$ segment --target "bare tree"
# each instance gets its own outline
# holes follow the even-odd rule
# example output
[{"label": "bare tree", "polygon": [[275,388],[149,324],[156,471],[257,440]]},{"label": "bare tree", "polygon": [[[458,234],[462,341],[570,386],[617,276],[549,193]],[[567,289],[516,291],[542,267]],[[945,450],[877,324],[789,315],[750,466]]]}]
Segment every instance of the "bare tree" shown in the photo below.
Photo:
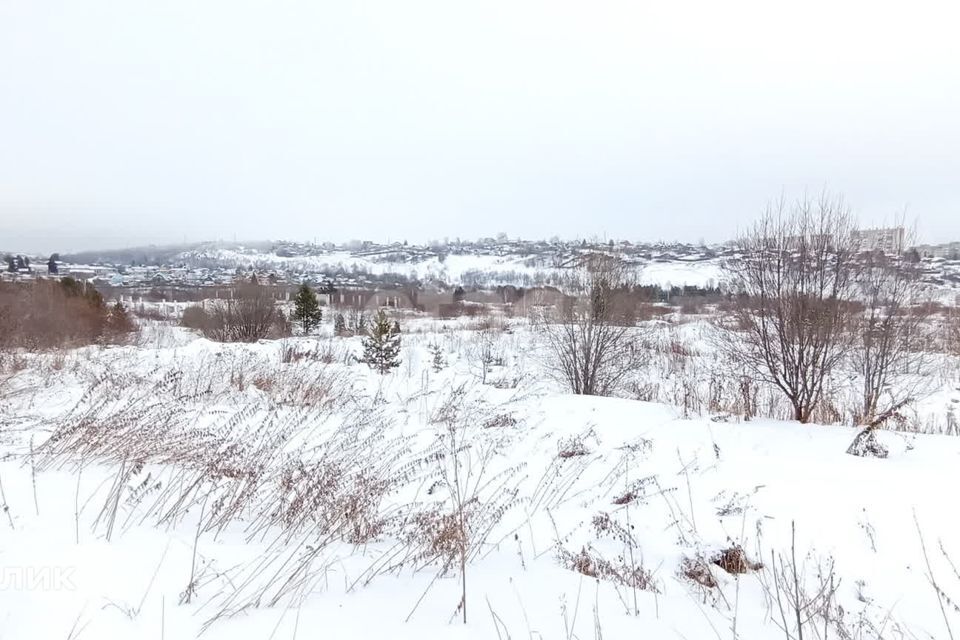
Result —
[{"label": "bare tree", "polygon": [[862,391],[859,413],[856,417],[858,424],[871,425],[878,416],[888,414],[912,400],[922,384],[924,366],[928,361],[922,343],[925,333],[924,317],[913,308],[921,302],[924,291],[919,276],[918,263],[909,260],[905,254],[910,237],[899,233],[894,245],[889,251],[872,251],[861,254],[857,280],[858,298],[863,302],[864,308],[854,327],[855,347],[851,352],[853,366],[862,379]]},{"label": "bare tree", "polygon": [[600,254],[594,254],[583,259],[570,278],[572,298],[536,318],[545,338],[549,355],[548,363],[575,394],[590,395],[607,395],[612,394],[628,373],[637,368],[641,363],[640,352],[635,343],[638,331],[632,319],[632,298],[626,294],[629,287],[628,270],[619,259]]},{"label": "bare tree", "polygon": [[741,331],[721,331],[720,345],[733,362],[781,390],[790,402],[795,420],[806,423],[822,398],[826,376],[846,357],[851,344],[849,328],[854,314],[851,302],[854,294],[857,243],[852,217],[843,200],[823,194],[816,202],[803,198],[788,208],[783,200],[768,208],[764,216],[738,240],[739,257],[728,262],[727,267],[740,301],[732,310],[734,324]]},{"label": "bare tree", "polygon": [[469,351],[471,360],[470,364],[471,371],[480,379],[482,384],[486,384],[488,375],[494,365],[502,360],[498,347],[497,330],[490,327],[482,327],[476,333],[474,343]]},{"label": "bare tree", "polygon": [[205,335],[210,339],[223,342],[254,342],[267,337],[273,327],[282,323],[272,294],[266,286],[250,283],[239,287],[233,298],[215,302],[203,327]]}]

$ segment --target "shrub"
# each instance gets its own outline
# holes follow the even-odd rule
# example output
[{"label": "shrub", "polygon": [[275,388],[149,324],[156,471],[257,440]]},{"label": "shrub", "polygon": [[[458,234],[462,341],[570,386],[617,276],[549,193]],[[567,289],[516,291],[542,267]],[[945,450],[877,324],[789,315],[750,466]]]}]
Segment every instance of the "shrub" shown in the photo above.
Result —
[{"label": "shrub", "polygon": [[210,321],[210,317],[203,307],[196,305],[192,305],[185,308],[182,315],[180,324],[185,328],[199,330],[203,331]]},{"label": "shrub", "polygon": [[272,331],[274,336],[289,335],[289,323],[276,308],[273,296],[266,287],[251,283],[240,287],[232,299],[214,301],[208,314],[208,319],[201,328],[207,338],[221,342],[254,342],[269,337]]},{"label": "shrub", "polygon": [[289,337],[293,335],[293,329],[289,318],[280,310],[276,310],[275,318],[268,331],[267,338],[272,339],[280,339]]},{"label": "shrub", "polygon": [[643,322],[648,322],[657,319],[661,319],[672,312],[669,307],[651,303],[645,303],[638,306],[636,316],[638,321]]}]

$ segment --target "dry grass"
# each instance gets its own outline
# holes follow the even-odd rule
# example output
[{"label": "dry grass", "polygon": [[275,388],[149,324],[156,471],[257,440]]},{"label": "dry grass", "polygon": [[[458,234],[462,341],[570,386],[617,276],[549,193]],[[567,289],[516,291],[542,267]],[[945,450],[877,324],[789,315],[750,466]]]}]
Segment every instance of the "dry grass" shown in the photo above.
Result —
[{"label": "dry grass", "polygon": [[508,413],[500,413],[484,421],[483,427],[488,429],[493,428],[508,428],[516,426],[518,424],[518,420],[512,415]]},{"label": "dry grass", "polygon": [[756,571],[763,568],[762,563],[750,561],[747,557],[743,549],[739,545],[735,545],[721,551],[713,555],[710,559],[711,563],[719,567],[729,574],[744,574],[749,572]]},{"label": "dry grass", "polygon": [[641,566],[633,565],[623,557],[619,556],[612,561],[604,558],[596,549],[584,547],[578,552],[571,552],[561,547],[558,552],[558,558],[561,565],[570,570],[600,580],[611,582],[617,585],[631,589],[660,593],[653,573]]},{"label": "dry grass", "polygon": [[231,531],[265,544],[262,558],[229,571],[230,589],[216,595],[223,580],[194,567],[184,593],[187,600],[207,598],[213,612],[207,623],[254,607],[295,601],[322,580],[328,567],[326,556],[346,544],[358,549],[380,539],[396,541],[387,550],[373,554],[370,569],[356,580],[363,584],[384,573],[405,568],[458,572],[464,583],[459,610],[466,612],[466,568],[483,550],[505,514],[517,505],[517,467],[502,464],[514,418],[509,408],[484,402],[474,388],[462,387],[442,395],[426,416],[437,428],[436,442],[415,452],[410,438],[391,437],[390,419],[380,398],[360,395],[342,366],[326,364],[311,351],[299,357],[282,357],[280,362],[223,354],[200,361],[190,372],[172,372],[157,379],[118,372],[94,382],[72,413],[56,424],[51,437],[37,448],[34,458],[38,470],[65,469],[78,474],[92,465],[109,473],[110,481],[85,501],[99,511],[92,527],[110,539],[138,525],[173,527],[196,519],[196,538]]},{"label": "dry grass", "polygon": [[693,558],[684,557],[679,570],[679,574],[685,578],[707,589],[712,589],[717,587],[718,583],[710,567],[710,563],[706,562],[702,557],[698,556]]},{"label": "dry grass", "polygon": [[[435,440],[425,447],[412,438],[390,437],[393,418],[383,397],[363,395],[343,362],[341,341],[316,341],[291,341],[265,357],[234,345],[223,345],[219,354],[170,367],[184,370],[159,377],[110,371],[93,384],[75,411],[55,425],[53,436],[36,450],[37,468],[79,470],[90,464],[110,470],[112,480],[91,503],[100,510],[94,526],[110,538],[140,523],[167,527],[197,518],[197,538],[230,530],[264,544],[264,557],[230,572],[230,589],[215,595],[221,585],[203,572],[191,576],[186,594],[207,597],[215,618],[239,614],[251,607],[292,603],[323,581],[336,557],[359,552],[370,558],[369,570],[351,578],[351,588],[392,572],[429,570],[441,575],[459,575],[463,584],[457,611],[466,611],[469,565],[500,541],[506,515],[518,505],[519,467],[509,465],[506,456],[523,417],[512,406],[485,402],[481,386],[465,384],[443,392],[425,391],[402,410],[422,405],[421,420],[434,430]],[[630,459],[651,449],[651,442],[641,439],[622,448],[624,459],[598,487],[617,509],[594,516],[589,522],[598,543],[556,548],[561,563],[569,569],[614,584],[620,590],[658,591],[654,573],[645,568],[627,515],[661,488],[653,477],[627,482]],[[756,415],[763,394],[710,370],[709,357],[685,346],[676,332],[660,353],[693,378],[674,387],[691,411],[740,410]],[[600,464],[588,432],[562,439],[529,504],[529,513],[577,500],[578,480],[592,464]],[[735,545],[712,556],[684,560],[679,573],[709,590],[717,586],[716,567],[733,574],[763,569]]]},{"label": "dry grass", "polygon": [[303,362],[327,364],[331,364],[344,361],[346,357],[346,350],[339,343],[332,340],[318,340],[311,348],[301,344],[293,344],[287,343],[282,346],[281,353],[281,363],[287,364]]},{"label": "dry grass", "polygon": [[576,435],[559,440],[557,458],[566,459],[588,455],[590,452],[584,441],[584,436]]},{"label": "dry grass", "polygon": [[647,496],[647,488],[655,485],[655,476],[649,476],[632,482],[625,492],[615,497],[611,502],[616,506],[624,506],[640,502],[644,502]]}]

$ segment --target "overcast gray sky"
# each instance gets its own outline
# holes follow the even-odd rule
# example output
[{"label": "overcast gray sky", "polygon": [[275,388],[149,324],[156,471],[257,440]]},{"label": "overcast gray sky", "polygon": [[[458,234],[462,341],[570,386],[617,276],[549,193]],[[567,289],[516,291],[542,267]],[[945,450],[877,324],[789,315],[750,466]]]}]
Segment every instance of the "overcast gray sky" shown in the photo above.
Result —
[{"label": "overcast gray sky", "polygon": [[926,240],[960,239],[960,10],[956,1],[710,1],[426,0],[0,0],[0,247],[10,250],[51,251],[203,239],[410,239],[506,234],[534,238],[603,236],[633,239],[723,240],[761,211],[768,198],[828,188],[844,194],[865,223],[881,223],[906,206]]}]

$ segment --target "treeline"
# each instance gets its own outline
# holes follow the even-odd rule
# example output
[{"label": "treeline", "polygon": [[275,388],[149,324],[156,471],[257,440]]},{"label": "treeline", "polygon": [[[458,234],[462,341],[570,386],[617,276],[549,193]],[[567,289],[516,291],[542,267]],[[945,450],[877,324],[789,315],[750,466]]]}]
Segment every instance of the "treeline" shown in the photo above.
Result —
[{"label": "treeline", "polygon": [[38,280],[21,283],[0,283],[0,348],[43,349],[80,346],[98,343],[119,343],[127,340],[136,327],[122,303],[107,305],[100,293],[93,288],[70,278],[58,280]]}]

